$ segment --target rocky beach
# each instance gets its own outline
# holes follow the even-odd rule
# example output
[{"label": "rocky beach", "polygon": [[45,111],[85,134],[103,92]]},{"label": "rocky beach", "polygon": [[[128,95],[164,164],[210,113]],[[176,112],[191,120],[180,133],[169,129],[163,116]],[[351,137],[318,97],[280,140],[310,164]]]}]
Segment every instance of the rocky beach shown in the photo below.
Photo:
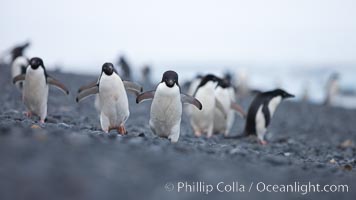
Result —
[{"label": "rocky beach", "polygon": [[[181,126],[181,135],[178,143],[172,144],[166,139],[154,137],[148,125],[149,117],[150,101],[137,105],[133,95],[129,95],[130,109],[130,117],[126,124],[128,134],[124,136],[119,135],[114,130],[107,135],[101,131],[98,114],[94,107],[94,98],[90,97],[78,105],[74,100],[79,87],[98,78],[94,76],[80,75],[52,71],[48,72],[62,82],[71,90],[68,97],[55,88],[50,89],[48,105],[48,117],[46,125],[40,125],[37,118],[28,119],[24,115],[25,108],[21,100],[21,94],[11,82],[9,66],[1,65],[0,71],[0,199],[173,199],[295,199],[355,199],[356,192],[356,110],[331,107],[293,101],[284,101],[277,110],[269,128],[269,144],[264,146],[256,142],[255,138],[229,139],[216,135],[209,139],[195,137],[185,114]],[[231,135],[242,133],[245,121],[237,116]],[[252,98],[245,98],[240,102],[246,111]],[[283,186],[289,186],[289,191],[282,190]],[[316,184],[320,184],[320,190],[316,191]],[[144,86],[144,90],[150,89]]]}]

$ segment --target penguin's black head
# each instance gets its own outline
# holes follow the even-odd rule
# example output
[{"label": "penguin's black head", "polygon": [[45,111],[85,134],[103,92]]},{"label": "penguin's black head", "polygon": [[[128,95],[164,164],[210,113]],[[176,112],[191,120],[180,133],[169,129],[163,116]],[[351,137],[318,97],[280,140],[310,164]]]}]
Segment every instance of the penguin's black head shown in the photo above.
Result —
[{"label": "penguin's black head", "polygon": [[115,71],[114,67],[112,63],[104,63],[102,67],[102,73],[103,71],[106,75],[111,76]]},{"label": "penguin's black head", "polygon": [[220,86],[222,88],[227,88],[231,87],[231,84],[229,80],[225,79],[219,79],[218,82],[218,86]]},{"label": "penguin's black head", "polygon": [[296,97],[294,95],[290,94],[287,92],[281,89],[277,89],[273,91],[274,95],[277,96],[281,96],[283,99],[290,98]]},{"label": "penguin's black head", "polygon": [[203,77],[203,75],[199,74],[197,74],[196,77],[196,79],[202,79]]},{"label": "penguin's black head", "polygon": [[202,78],[202,80],[199,85],[198,88],[203,86],[207,83],[211,81],[214,82],[219,82],[220,80],[221,79],[215,76],[216,75],[209,74],[205,76]]},{"label": "penguin's black head", "polygon": [[30,65],[32,69],[36,69],[40,67],[41,66],[43,67],[44,66],[43,63],[42,59],[37,57],[33,57],[32,59],[31,57],[30,64]]},{"label": "penguin's black head", "polygon": [[179,86],[178,81],[178,74],[174,71],[167,71],[163,74],[161,83],[165,82],[166,86],[171,88],[175,86],[173,85],[177,84],[177,86]]},{"label": "penguin's black head", "polygon": [[231,83],[232,79],[233,79],[233,75],[229,72],[226,72],[224,75],[224,79]]}]

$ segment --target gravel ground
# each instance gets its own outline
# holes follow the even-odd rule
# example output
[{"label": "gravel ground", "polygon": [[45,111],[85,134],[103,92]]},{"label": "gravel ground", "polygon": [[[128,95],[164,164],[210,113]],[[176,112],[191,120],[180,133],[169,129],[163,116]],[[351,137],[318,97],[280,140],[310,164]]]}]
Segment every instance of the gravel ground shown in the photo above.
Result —
[{"label": "gravel ground", "polygon": [[[37,119],[27,119],[23,114],[25,108],[21,101],[21,95],[11,83],[8,66],[0,66],[0,199],[158,199],[235,199],[239,198],[290,199],[354,199],[356,195],[356,134],[355,129],[356,111],[288,101],[281,104],[274,117],[270,129],[270,144],[262,147],[254,138],[234,139],[225,139],[218,135],[210,139],[194,137],[192,130],[186,118],[182,121],[181,136],[177,144],[171,144],[165,139],[153,137],[148,125],[150,103],[135,104],[133,95],[129,97],[131,114],[126,125],[129,134],[121,137],[114,132],[105,135],[101,130],[98,115],[93,105],[94,98],[87,99],[79,104],[75,103],[76,90],[82,85],[96,79],[96,77],[53,72],[49,73],[66,84],[72,93],[67,97],[56,89],[51,89],[48,105],[48,122],[42,127],[38,127]],[[263,192],[263,184],[279,185],[294,184],[301,185],[310,183],[323,185],[348,185],[348,192],[312,192],[302,195],[304,186],[295,192]],[[217,185],[221,182],[228,186],[237,181],[239,191],[218,191]],[[231,133],[236,134],[242,132],[244,121],[238,117]],[[178,190],[186,182],[192,186],[197,182],[206,187],[196,188],[192,192],[186,186]],[[242,105],[246,109],[252,99],[242,99]],[[214,190],[209,193],[205,190],[211,186]],[[224,189],[220,183],[219,190]]]}]

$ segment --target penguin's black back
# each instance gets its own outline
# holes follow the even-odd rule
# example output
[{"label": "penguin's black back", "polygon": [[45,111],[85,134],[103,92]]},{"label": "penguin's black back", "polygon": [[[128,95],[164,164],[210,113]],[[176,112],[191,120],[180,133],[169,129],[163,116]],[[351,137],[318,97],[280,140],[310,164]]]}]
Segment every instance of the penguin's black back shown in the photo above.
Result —
[{"label": "penguin's black back", "polygon": [[256,118],[257,112],[261,105],[263,105],[262,110],[262,112],[266,121],[266,128],[270,123],[271,117],[270,112],[268,108],[268,103],[269,105],[270,100],[276,96],[273,92],[263,92],[265,93],[260,93],[255,97],[250,106],[248,111],[244,133],[245,135],[256,134]]}]

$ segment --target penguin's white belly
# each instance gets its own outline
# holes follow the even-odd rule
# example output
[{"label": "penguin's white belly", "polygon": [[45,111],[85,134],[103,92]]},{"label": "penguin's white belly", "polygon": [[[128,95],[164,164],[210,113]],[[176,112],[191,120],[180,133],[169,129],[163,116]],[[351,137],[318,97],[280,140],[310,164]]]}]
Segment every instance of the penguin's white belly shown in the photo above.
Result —
[{"label": "penguin's white belly", "polygon": [[12,77],[13,78],[21,74],[21,66],[18,65],[14,62],[11,67]]},{"label": "penguin's white belly", "polygon": [[215,107],[214,114],[214,133],[223,133],[228,134],[230,131],[232,126],[235,119],[235,114],[233,110],[228,111],[226,118],[225,119],[225,115],[223,115],[221,111],[216,108]]},{"label": "penguin's white belly", "polygon": [[[12,78],[13,78],[21,74],[21,67],[17,65],[15,64],[17,63],[13,63],[12,66]],[[19,90],[20,89],[21,89],[20,85],[22,84],[19,82],[15,84]]]},{"label": "penguin's white belly", "polygon": [[[25,57],[21,56],[17,58],[13,61],[11,68],[12,78],[13,78],[21,74],[22,74],[22,66],[26,66],[27,67],[28,65],[28,61]],[[16,85],[19,89],[21,84],[21,83],[16,83]]]},{"label": "penguin's white belly", "polygon": [[[104,130],[108,128],[117,128],[125,123],[129,116],[129,111],[128,100],[127,95],[125,89],[121,80],[117,75],[113,74],[114,75],[102,77],[99,86],[99,101],[101,113],[101,119],[102,127]],[[108,125],[110,127],[104,127]]]},{"label": "penguin's white belly", "polygon": [[19,57],[17,57],[13,62],[11,67],[12,77],[13,78],[22,73],[22,66],[26,66],[27,68],[28,64],[28,60],[25,57],[21,56]]},{"label": "penguin's white belly", "polygon": [[215,95],[213,90],[212,89],[209,93],[209,90],[203,91],[201,89],[197,92],[196,96],[196,100],[197,98],[202,104],[202,110],[195,108],[192,109],[191,118],[192,123],[194,127],[196,127],[200,129],[200,131],[206,131],[210,128],[209,127],[213,126],[214,120],[215,99]]},{"label": "penguin's white belly", "polygon": [[258,136],[262,141],[266,132],[266,121],[264,115],[262,111],[263,105],[261,105],[258,110],[256,114],[255,125],[257,137]]},{"label": "penguin's white belly", "polygon": [[47,114],[47,110],[48,92],[49,89],[45,78],[44,72],[42,68],[39,68],[35,70],[29,67],[27,70],[24,84],[23,93],[23,99],[24,103],[28,110],[42,118],[45,118]]},{"label": "penguin's white belly", "polygon": [[221,111],[216,108],[214,110],[214,133],[224,133],[226,131],[227,127],[227,117],[225,120],[225,116],[222,113]]},{"label": "penguin's white belly", "polygon": [[276,96],[278,97],[274,97],[273,100],[272,98],[268,105],[268,108],[270,113],[270,117],[271,119],[273,115],[277,108],[280,103],[281,103],[282,99],[280,96]]},{"label": "penguin's white belly", "polygon": [[[153,132],[159,136],[167,137],[173,134],[178,134],[179,137],[181,119],[182,113],[182,104],[180,95],[179,88],[162,88],[165,86],[159,86],[156,91],[151,107],[150,118],[150,125]],[[166,92],[166,90],[177,90],[170,93]]]},{"label": "penguin's white belly", "polygon": [[[235,119],[235,111],[230,108],[229,108],[230,110],[227,117],[227,132],[228,130],[227,134],[230,131],[234,123]],[[233,88],[229,88],[228,90],[231,101],[232,102],[236,102],[235,90]]]},{"label": "penguin's white belly", "polygon": [[228,122],[230,122],[233,115],[231,115],[231,108],[230,110],[231,102],[230,95],[228,90],[227,89],[217,88],[215,92],[216,99],[221,103],[224,109],[224,112],[227,114],[223,114],[222,111],[221,111],[215,107],[214,110],[214,133],[226,133],[228,126]]}]

